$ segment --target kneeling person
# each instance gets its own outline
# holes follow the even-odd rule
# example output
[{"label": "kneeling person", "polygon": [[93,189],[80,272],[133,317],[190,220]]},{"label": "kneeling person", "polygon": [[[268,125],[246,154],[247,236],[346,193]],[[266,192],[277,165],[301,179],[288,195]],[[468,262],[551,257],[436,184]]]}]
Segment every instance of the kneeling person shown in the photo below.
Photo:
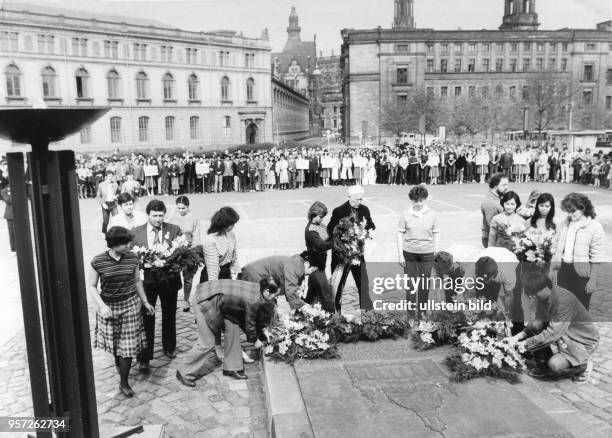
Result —
[{"label": "kneeling person", "polygon": [[[533,272],[526,277],[523,284],[525,295],[537,298],[537,306],[536,321],[527,325],[525,329],[513,337],[514,341],[521,341],[526,339],[525,344],[528,351],[532,352],[545,350],[547,358],[548,374],[568,377],[573,376],[579,384],[588,381],[592,368],[591,357],[599,343],[599,333],[591,315],[574,294],[565,289],[553,285],[551,279],[541,272]],[[544,370],[531,373],[536,377],[548,375]]]},{"label": "kneeling person", "polygon": [[215,337],[225,332],[224,345],[223,374],[239,379],[246,379],[240,345],[240,329],[245,333],[249,342],[253,342],[256,348],[262,348],[263,330],[272,320],[279,288],[274,279],[268,277],[258,283],[236,280],[216,280],[200,284],[193,299],[193,306],[200,338],[187,355],[182,366],[177,372],[177,379],[186,386],[195,387],[195,380],[212,372],[220,364],[215,352]]}]

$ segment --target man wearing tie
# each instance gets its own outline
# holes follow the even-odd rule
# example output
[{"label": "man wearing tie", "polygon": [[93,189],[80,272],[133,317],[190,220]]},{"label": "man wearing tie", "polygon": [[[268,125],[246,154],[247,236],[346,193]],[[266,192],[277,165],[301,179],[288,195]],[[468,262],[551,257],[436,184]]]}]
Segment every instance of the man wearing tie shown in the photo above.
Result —
[{"label": "man wearing tie", "polygon": [[[182,286],[179,273],[168,273],[162,278],[156,270],[148,268],[144,270],[144,287],[148,302],[155,308],[158,296],[160,300],[162,313],[162,346],[165,355],[170,358],[176,358],[176,319],[177,297],[178,291]],[[148,203],[146,210],[148,220],[147,224],[134,228],[134,233],[133,245],[142,246],[149,248],[156,244],[163,243],[169,244],[181,234],[181,230],[178,226],[164,222],[167,207],[161,200],[153,200]],[[140,371],[149,371],[149,362],[153,357],[155,334],[155,316],[143,312],[144,326],[147,342],[147,347],[140,355]]]}]

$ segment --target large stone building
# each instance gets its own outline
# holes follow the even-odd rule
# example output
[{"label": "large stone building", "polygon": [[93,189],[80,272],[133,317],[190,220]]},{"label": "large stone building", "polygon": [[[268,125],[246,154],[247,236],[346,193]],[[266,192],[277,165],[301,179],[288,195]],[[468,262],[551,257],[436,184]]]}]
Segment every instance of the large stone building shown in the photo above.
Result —
[{"label": "large stone building", "polygon": [[310,136],[309,110],[310,104],[308,98],[276,78],[272,78],[273,128],[273,135],[274,143],[278,144],[282,144],[287,141],[304,139]]},{"label": "large stone building", "polygon": [[318,59],[318,63],[321,73],[319,84],[321,108],[322,127],[325,132],[329,131],[334,134],[342,133],[342,115],[343,107],[342,84],[342,72],[340,66],[340,56],[335,55],[333,51],[330,56],[324,58],[322,52]]},{"label": "large stone building", "polygon": [[379,28],[364,30],[344,29],[341,62],[343,73],[343,90],[345,102],[344,125],[346,139],[354,141],[361,134],[375,142],[386,134],[380,127],[382,109],[390,102],[405,100],[413,90],[425,90],[439,97],[472,95],[495,90],[500,97],[510,98],[521,91],[528,78],[538,71],[547,71],[561,79],[572,81],[578,88],[573,97],[575,106],[595,106],[608,111],[612,108],[612,37],[610,21],[591,29],[540,30],[535,0],[505,0],[503,20],[499,30],[472,30],[441,31],[414,28],[413,0],[395,0],[395,17],[392,29]]},{"label": "large stone building", "polygon": [[317,63],[316,34],[312,41],[302,41],[301,36],[301,29],[296,9],[292,6],[287,29],[288,39],[282,51],[278,53],[272,53],[272,62],[273,76],[309,99],[310,105],[310,132],[312,136],[319,136],[321,132],[321,114],[319,81],[321,72]]},{"label": "large stone building", "polygon": [[110,16],[84,14],[77,11],[9,4],[0,9],[0,67],[4,76],[0,86],[0,108],[43,106],[111,106],[111,111],[82,132],[63,141],[67,146],[93,150],[113,148],[186,147],[203,150],[241,144],[272,141],[272,103],[269,42],[264,39],[247,38],[233,31],[195,32],[176,29],[154,21]]}]

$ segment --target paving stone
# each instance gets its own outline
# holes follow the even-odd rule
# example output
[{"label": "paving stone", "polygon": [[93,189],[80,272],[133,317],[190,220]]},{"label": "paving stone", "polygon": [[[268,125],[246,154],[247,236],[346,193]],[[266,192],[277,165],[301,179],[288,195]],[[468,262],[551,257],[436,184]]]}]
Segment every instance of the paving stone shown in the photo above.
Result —
[{"label": "paving stone", "polygon": [[227,429],[226,429],[222,427],[218,427],[207,431],[207,434],[212,438],[225,438],[229,435]]}]

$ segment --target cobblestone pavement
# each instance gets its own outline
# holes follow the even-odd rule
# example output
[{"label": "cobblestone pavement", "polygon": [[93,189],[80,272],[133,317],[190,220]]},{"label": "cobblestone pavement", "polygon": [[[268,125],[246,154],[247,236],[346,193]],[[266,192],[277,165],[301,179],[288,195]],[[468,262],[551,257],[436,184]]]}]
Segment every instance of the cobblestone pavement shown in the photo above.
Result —
[{"label": "cobblestone pavement", "polygon": [[[220,369],[198,381],[195,389],[182,386],[175,377],[176,369],[182,358],[197,339],[193,314],[177,309],[177,358],[170,360],[161,353],[160,315],[158,311],[155,359],[151,361],[151,372],[147,375],[140,374],[136,366],[130,374],[130,382],[136,394],[132,399],[125,398],[118,390],[119,378],[111,355],[100,350],[93,349],[93,358],[100,427],[107,426],[149,424],[165,424],[166,437],[179,438],[187,437],[218,438],[232,437],[241,438],[262,438],[267,436],[267,420],[262,375],[259,363],[247,365],[246,370],[249,377],[248,381],[239,381],[223,376]],[[27,363],[23,331],[4,345],[0,369],[0,414],[8,416],[32,416],[32,411],[29,375],[25,367]],[[95,310],[90,308],[90,316],[95,315]],[[90,317],[90,326],[94,327],[94,320]]]},{"label": "cobblestone pavement", "polygon": [[[175,377],[176,367],[197,336],[192,314],[186,314],[179,310],[177,315],[178,355],[173,361],[163,357],[158,343],[152,374],[143,377],[134,369],[130,378],[137,396],[127,400],[118,391],[119,381],[111,355],[93,349],[93,357],[99,417],[101,425],[166,424],[167,437],[264,437],[268,434],[262,376],[258,364],[247,366],[249,380],[244,383],[223,377],[220,370],[198,381],[195,389],[186,388],[178,383]],[[192,213],[206,222],[216,209],[224,205],[233,205],[242,217],[237,228],[241,265],[271,254],[296,254],[302,250],[306,210],[314,200],[323,201],[330,209],[346,201],[345,188],[330,188],[318,190],[286,191],[258,194],[233,194],[192,196]],[[565,402],[569,402],[595,424],[612,433],[612,275],[607,272],[599,281],[599,290],[593,299],[592,311],[600,320],[601,344],[594,357],[595,369],[590,383],[581,386],[570,382],[538,382],[526,377],[523,384],[534,391],[547,391]],[[0,250],[0,287],[3,291],[3,306],[0,326],[0,416],[31,415],[31,398],[17,278],[15,258]],[[429,186],[431,207],[439,212],[442,231],[443,249],[453,243],[480,242],[480,201],[485,189],[478,185],[463,185],[460,193],[443,186]],[[375,243],[366,254],[367,261],[394,261],[398,213],[407,203],[407,187],[374,186],[366,188],[366,203],[370,208],[378,231]],[[91,257],[104,249],[100,228],[99,209],[94,200],[87,200],[80,206],[86,267]],[[612,191],[587,188],[608,237],[607,253],[612,256]],[[523,199],[534,188],[552,193],[558,200],[570,190],[581,190],[583,187],[548,184],[527,184],[518,188]],[[0,220],[0,248],[8,248],[7,233],[4,222]],[[346,311],[355,306],[359,299],[353,295],[348,295],[342,304]],[[170,205],[173,199],[165,196],[164,201]],[[92,328],[94,311],[89,309]],[[270,233],[271,224],[275,225],[274,233]]]}]

